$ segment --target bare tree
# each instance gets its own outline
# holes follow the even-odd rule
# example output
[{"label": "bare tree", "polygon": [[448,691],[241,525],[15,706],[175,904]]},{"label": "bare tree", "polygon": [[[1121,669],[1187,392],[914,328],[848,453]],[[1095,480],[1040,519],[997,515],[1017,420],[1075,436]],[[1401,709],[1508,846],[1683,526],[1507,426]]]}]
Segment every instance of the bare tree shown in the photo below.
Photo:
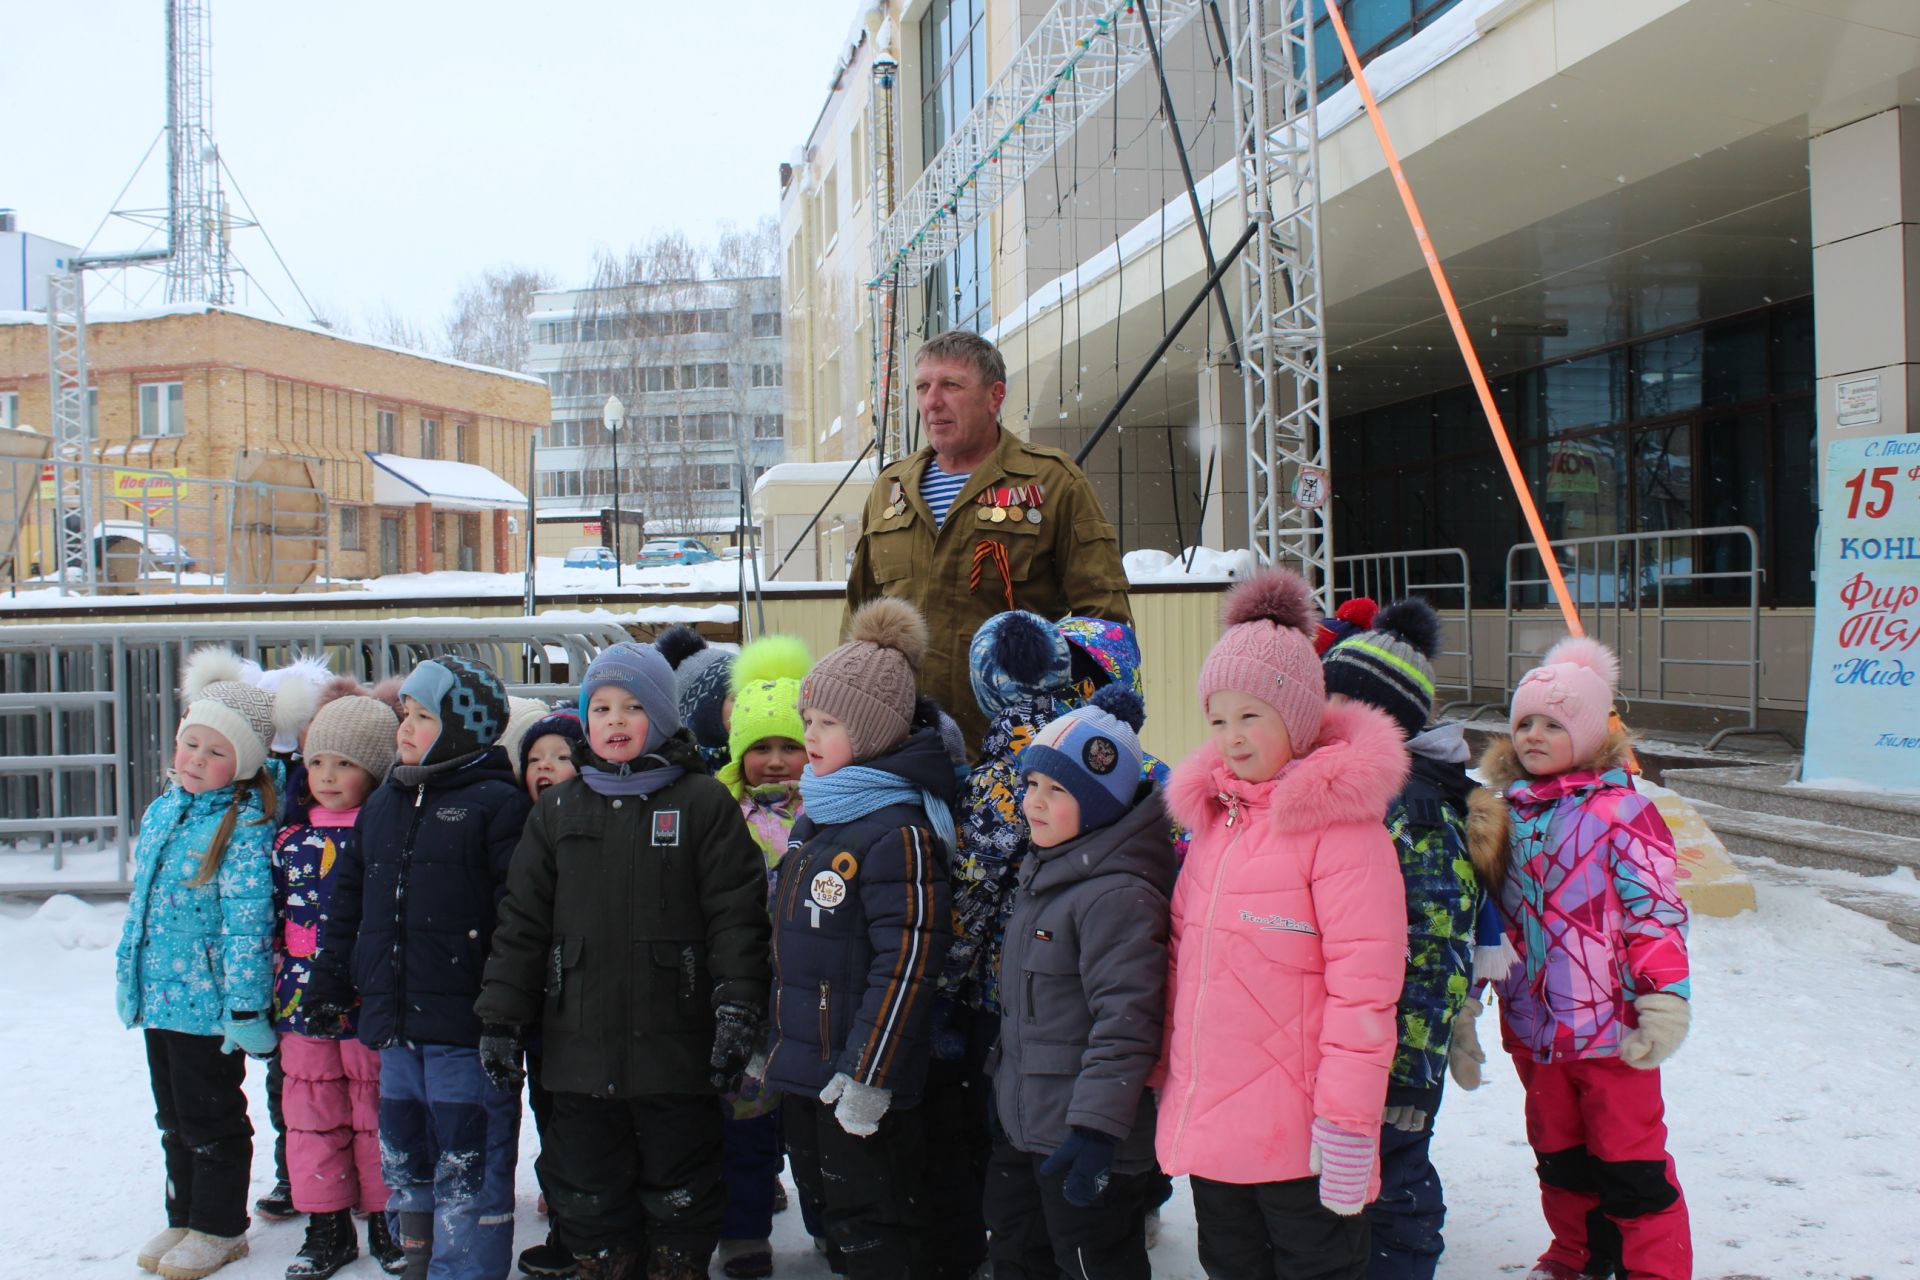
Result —
[{"label": "bare tree", "polygon": [[722,279],[772,275],[776,273],[780,252],[779,223],[774,217],[766,216],[750,228],[740,228],[730,222],[722,222],[711,260],[711,274],[713,278]]},{"label": "bare tree", "polygon": [[445,352],[460,360],[517,372],[525,372],[530,337],[527,319],[536,292],[554,287],[554,279],[545,272],[521,266],[505,265],[484,270],[461,285],[445,324]]},{"label": "bare tree", "polygon": [[369,341],[414,352],[429,353],[436,351],[436,346],[416,322],[400,313],[389,299],[382,303],[379,310],[370,314],[362,331]]},{"label": "bare tree", "polygon": [[358,332],[358,326],[346,308],[323,298],[313,304],[312,322],[342,337],[355,337]]}]

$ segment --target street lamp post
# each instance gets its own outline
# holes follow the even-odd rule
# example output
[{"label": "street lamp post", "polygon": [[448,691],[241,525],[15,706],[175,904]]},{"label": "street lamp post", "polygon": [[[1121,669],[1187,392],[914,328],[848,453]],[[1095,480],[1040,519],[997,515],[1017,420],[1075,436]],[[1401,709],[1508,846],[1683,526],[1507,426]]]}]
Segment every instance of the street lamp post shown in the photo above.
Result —
[{"label": "street lamp post", "polygon": [[616,587],[623,586],[622,514],[621,509],[621,475],[619,445],[620,431],[624,421],[625,407],[617,395],[610,395],[603,407],[603,422],[610,436],[612,450],[613,516],[612,546],[615,553]]}]

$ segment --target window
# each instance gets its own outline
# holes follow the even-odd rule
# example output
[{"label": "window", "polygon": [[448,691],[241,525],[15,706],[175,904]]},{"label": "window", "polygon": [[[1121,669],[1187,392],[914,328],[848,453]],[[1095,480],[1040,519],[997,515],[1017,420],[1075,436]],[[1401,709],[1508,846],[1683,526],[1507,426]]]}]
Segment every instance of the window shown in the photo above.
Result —
[{"label": "window", "polygon": [[183,398],[183,384],[179,382],[141,384],[139,388],[139,432],[142,437],[159,437],[181,435],[184,430],[182,406]]},{"label": "window", "polygon": [[751,337],[766,337],[779,336],[782,332],[779,312],[755,312],[751,318]]},{"label": "window", "polygon": [[706,389],[722,389],[730,386],[730,367],[724,363],[684,364],[679,371],[679,385],[681,390]]},{"label": "window", "polygon": [[376,415],[376,452],[393,453],[397,452],[398,416],[396,412],[389,410],[379,410]]},{"label": "window", "polygon": [[773,388],[782,386],[782,366],[775,364],[756,364],[751,366],[750,384],[755,388]]},{"label": "window", "polygon": [[649,415],[642,420],[646,439],[655,443],[670,443],[682,441],[701,442],[725,442],[732,439],[734,430],[733,414],[725,412],[676,415]]},{"label": "window", "polygon": [[674,391],[679,388],[678,366],[649,366],[643,372],[642,388],[648,392]]},{"label": "window", "polygon": [[991,326],[991,275],[992,253],[989,224],[983,221],[973,233],[960,243],[953,254],[936,265],[928,277],[926,307],[928,332],[935,333],[957,328],[980,332]]},{"label": "window", "polygon": [[582,423],[578,420],[568,420],[551,423],[542,433],[543,448],[564,448],[579,447],[582,443]]},{"label": "window", "polygon": [[18,427],[19,397],[17,391],[0,392],[0,427],[13,428]]},{"label": "window", "polygon": [[784,437],[783,414],[757,414],[753,416],[752,426],[754,438],[759,440],[780,439]]},{"label": "window", "polygon": [[358,507],[344,506],[339,509],[339,544],[342,551],[364,549],[362,541],[362,512]]},{"label": "window", "polygon": [[447,516],[436,513],[429,517],[431,524],[431,543],[432,551],[436,554],[443,553],[446,547],[447,539]]},{"label": "window", "polygon": [[434,459],[439,457],[439,420],[422,417],[420,421],[420,451],[418,456],[423,459]]},{"label": "window", "polygon": [[[1456,4],[1459,0],[1341,0],[1340,11],[1363,66],[1377,55],[1399,45]],[[1316,15],[1313,44],[1314,68],[1322,97],[1350,79],[1331,19],[1325,16],[1326,0],[1315,0],[1313,10]]]},{"label": "window", "polygon": [[456,460],[462,462],[474,462],[473,424],[469,422],[459,422],[454,427]]},{"label": "window", "polygon": [[986,0],[932,0],[920,22],[923,164],[929,164],[961,120],[965,119],[984,92],[986,83],[986,49],[982,25]]}]

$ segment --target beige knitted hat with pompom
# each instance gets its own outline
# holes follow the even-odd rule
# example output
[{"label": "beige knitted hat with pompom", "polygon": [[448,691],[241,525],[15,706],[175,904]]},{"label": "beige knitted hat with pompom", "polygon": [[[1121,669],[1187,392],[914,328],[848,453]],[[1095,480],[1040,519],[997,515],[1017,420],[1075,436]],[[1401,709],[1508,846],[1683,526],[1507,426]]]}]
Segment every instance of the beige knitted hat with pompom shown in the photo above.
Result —
[{"label": "beige knitted hat with pompom", "polygon": [[870,602],[855,613],[848,626],[849,641],[824,656],[801,681],[798,710],[816,709],[846,725],[856,762],[866,761],[894,747],[907,737],[915,707],[918,673],[929,645],[926,621],[913,605],[897,598],[885,597]]}]

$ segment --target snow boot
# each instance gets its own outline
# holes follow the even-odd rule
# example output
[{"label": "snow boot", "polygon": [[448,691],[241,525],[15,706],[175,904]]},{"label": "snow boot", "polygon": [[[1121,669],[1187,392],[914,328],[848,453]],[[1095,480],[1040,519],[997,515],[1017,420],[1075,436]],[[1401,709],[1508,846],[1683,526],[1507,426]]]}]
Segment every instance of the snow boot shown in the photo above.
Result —
[{"label": "snow boot", "polygon": [[405,1269],[405,1254],[394,1239],[386,1211],[375,1211],[367,1217],[367,1254],[375,1259],[383,1272],[389,1275],[401,1275]]},{"label": "snow boot", "polygon": [[248,1255],[249,1249],[247,1238],[244,1234],[232,1237],[215,1236],[190,1229],[181,1241],[160,1258],[156,1268],[157,1274],[169,1280],[202,1280],[231,1262]]},{"label": "snow boot", "polygon": [[523,1274],[536,1277],[557,1278],[571,1277],[576,1274],[576,1256],[559,1240],[557,1232],[550,1227],[545,1243],[532,1246],[520,1253],[517,1264]]},{"label": "snow boot", "polygon": [[773,1274],[773,1258],[770,1241],[766,1239],[722,1239],[719,1249],[722,1273],[731,1280],[760,1280]]},{"label": "snow boot", "polygon": [[403,1251],[404,1267],[400,1274],[407,1280],[426,1280],[432,1256],[434,1220],[431,1212],[402,1212],[396,1215],[396,1241]]},{"label": "snow boot", "polygon": [[137,1266],[148,1272],[155,1272],[162,1257],[187,1235],[187,1229],[183,1227],[167,1227],[151,1238],[140,1250],[136,1258]]},{"label": "snow boot", "polygon": [[289,1182],[284,1178],[277,1181],[272,1190],[255,1201],[253,1206],[256,1214],[269,1221],[286,1221],[300,1215],[291,1200]]},{"label": "snow boot", "polygon": [[1160,1209],[1154,1208],[1147,1211],[1144,1218],[1143,1231],[1145,1246],[1149,1251],[1156,1247],[1160,1236],[1162,1223]]},{"label": "snow boot", "polygon": [[774,1185],[772,1210],[774,1214],[779,1214],[788,1210],[789,1206],[788,1194],[783,1183],[777,1179]]},{"label": "snow boot", "polygon": [[689,1250],[662,1244],[654,1244],[648,1252],[644,1280],[707,1280],[707,1258],[698,1258]]},{"label": "snow boot", "polygon": [[634,1248],[618,1246],[574,1255],[575,1269],[573,1273],[577,1280],[640,1280],[640,1256]]},{"label": "snow boot", "polygon": [[305,1239],[294,1261],[285,1272],[286,1280],[327,1280],[359,1257],[356,1233],[349,1209],[310,1214]]}]

